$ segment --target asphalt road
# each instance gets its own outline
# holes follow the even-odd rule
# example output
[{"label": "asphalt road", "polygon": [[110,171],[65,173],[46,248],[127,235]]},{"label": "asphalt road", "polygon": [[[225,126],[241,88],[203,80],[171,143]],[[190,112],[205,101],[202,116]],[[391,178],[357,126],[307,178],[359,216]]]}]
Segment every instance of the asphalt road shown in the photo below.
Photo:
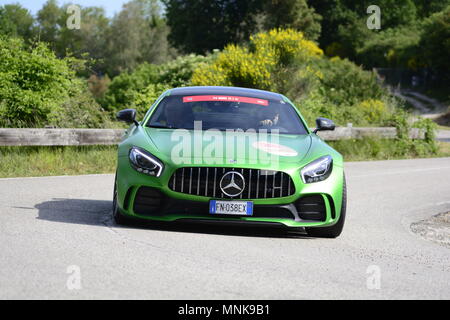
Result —
[{"label": "asphalt road", "polygon": [[289,233],[265,229],[231,228],[204,226],[177,226],[171,227],[146,225],[126,227],[116,226],[111,220],[110,215],[113,175],[101,175],[5,179],[0,180],[0,298],[63,299],[117,298],[128,299],[290,299],[343,298],[368,299],[450,298],[450,248],[423,239],[411,231],[410,224],[439,213],[450,211],[450,158],[346,163],[348,189],[348,217],[342,236],[336,239],[309,238],[297,233]]}]

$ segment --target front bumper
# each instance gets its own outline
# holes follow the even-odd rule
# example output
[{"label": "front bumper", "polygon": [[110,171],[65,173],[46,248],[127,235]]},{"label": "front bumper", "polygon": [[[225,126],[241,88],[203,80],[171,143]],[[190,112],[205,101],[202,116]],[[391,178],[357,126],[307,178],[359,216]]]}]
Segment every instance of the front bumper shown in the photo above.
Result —
[{"label": "front bumper", "polygon": [[[283,170],[292,177],[295,187],[295,194],[285,197],[266,199],[235,199],[241,201],[253,201],[254,207],[254,212],[252,216],[242,216],[209,214],[209,201],[213,198],[186,194],[172,191],[168,186],[169,179],[176,168],[166,168],[161,177],[157,178],[147,176],[137,172],[125,163],[117,172],[118,204],[120,212],[124,215],[129,217],[148,220],[167,221],[183,220],[244,222],[260,223],[264,224],[271,223],[276,223],[291,227],[319,227],[330,226],[336,223],[340,216],[342,200],[343,180],[343,169],[335,165],[332,173],[325,181],[309,184],[305,184],[300,180],[299,169]],[[320,215],[307,215],[308,202],[320,202],[322,206]],[[150,201],[146,204],[143,200],[147,196]],[[152,201],[152,192],[156,195]]]}]

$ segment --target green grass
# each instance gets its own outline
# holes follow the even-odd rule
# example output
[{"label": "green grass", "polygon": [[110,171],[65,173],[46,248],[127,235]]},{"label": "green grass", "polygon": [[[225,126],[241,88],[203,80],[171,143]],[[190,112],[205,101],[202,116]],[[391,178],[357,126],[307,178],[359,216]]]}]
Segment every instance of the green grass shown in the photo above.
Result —
[{"label": "green grass", "polygon": [[450,127],[448,126],[437,125],[436,129],[439,130],[450,130]]},{"label": "green grass", "polygon": [[[49,176],[54,175],[70,175],[114,173],[117,159],[117,146],[74,146],[72,147],[0,147],[0,178],[11,177]],[[343,154],[345,161],[379,160],[433,157],[450,157],[450,143],[437,143],[438,151],[434,154],[424,143],[416,142],[410,145],[395,140],[377,139],[369,139],[359,140],[352,139],[332,142],[328,142],[331,146]]]},{"label": "green grass", "polygon": [[426,158],[429,157],[450,157],[450,143],[438,142],[436,144],[436,150],[433,150],[431,146],[423,141],[400,141],[392,139],[387,139],[368,138],[364,139],[352,139],[329,142],[329,144],[343,155],[345,161],[385,160],[398,159]]},{"label": "green grass", "polygon": [[0,147],[0,178],[13,177],[47,176],[56,175],[75,175],[105,173],[111,173],[115,171],[117,156],[117,146],[71,146],[69,147]]}]

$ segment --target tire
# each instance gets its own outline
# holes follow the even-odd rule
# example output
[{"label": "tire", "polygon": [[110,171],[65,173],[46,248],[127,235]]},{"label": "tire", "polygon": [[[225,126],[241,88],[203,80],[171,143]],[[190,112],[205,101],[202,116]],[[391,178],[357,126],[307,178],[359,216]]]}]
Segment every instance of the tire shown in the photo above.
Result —
[{"label": "tire", "polygon": [[120,211],[117,202],[117,173],[114,180],[113,203],[112,206],[112,216],[115,223],[119,225],[124,225],[128,223],[129,223],[129,221]]},{"label": "tire", "polygon": [[338,222],[331,226],[327,227],[305,228],[307,233],[309,236],[327,238],[337,238],[341,233],[343,229],[345,221],[347,201],[347,192],[345,176],[344,174],[343,192],[342,199],[341,213]]}]

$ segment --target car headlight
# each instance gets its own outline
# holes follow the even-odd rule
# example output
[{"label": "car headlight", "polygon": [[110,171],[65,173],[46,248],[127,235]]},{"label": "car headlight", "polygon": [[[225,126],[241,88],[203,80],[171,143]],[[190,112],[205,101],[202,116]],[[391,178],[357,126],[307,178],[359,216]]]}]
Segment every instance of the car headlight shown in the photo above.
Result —
[{"label": "car headlight", "polygon": [[332,171],[332,166],[333,162],[331,156],[327,155],[317,159],[307,165],[301,169],[301,176],[304,183],[312,183],[322,181],[328,178]]},{"label": "car headlight", "polygon": [[161,175],[163,169],[163,165],[160,160],[156,158],[152,155],[146,151],[138,147],[134,147],[130,149],[129,155],[129,159],[131,164],[134,169],[141,173],[157,177]]}]

